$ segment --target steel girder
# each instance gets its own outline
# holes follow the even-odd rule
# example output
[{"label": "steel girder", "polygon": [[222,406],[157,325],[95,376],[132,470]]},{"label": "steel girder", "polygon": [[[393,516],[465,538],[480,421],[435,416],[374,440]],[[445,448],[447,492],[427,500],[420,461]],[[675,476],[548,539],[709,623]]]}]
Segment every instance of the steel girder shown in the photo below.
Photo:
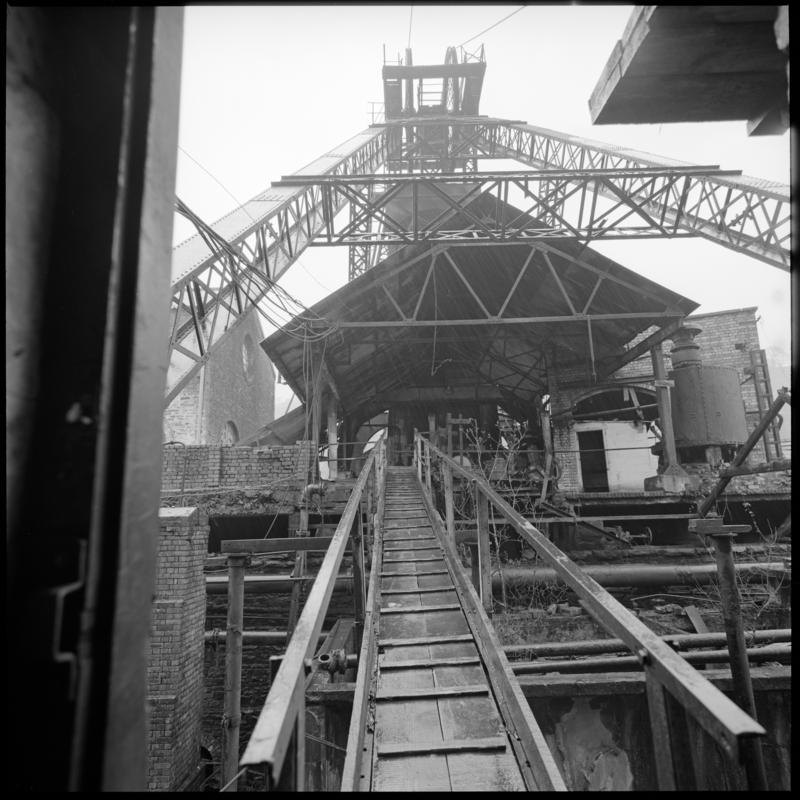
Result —
[{"label": "steel girder", "polygon": [[[171,311],[170,357],[165,404],[169,404],[199,371],[226,332],[239,323],[269,291],[269,286],[286,271],[323,227],[342,209],[345,199],[325,197],[319,187],[306,186],[297,188],[272,187],[214,224],[213,228],[225,244],[220,247],[210,238],[198,234],[174,248]],[[331,175],[373,173],[385,160],[393,134],[379,125],[363,132],[305,168]]]},{"label": "steel girder", "polygon": [[[648,187],[641,187],[630,197],[641,211],[682,233],[702,236],[729,248],[788,271],[791,251],[791,209],[788,185],[746,176],[719,173],[691,174],[689,181],[676,183],[668,192],[654,192]],[[519,121],[484,117],[458,118],[396,119],[387,125],[402,129],[405,142],[423,141],[444,125],[448,124],[447,157],[457,158],[466,152],[472,157],[513,159],[538,169],[575,171],[644,168],[691,169],[690,164],[529,125]],[[406,145],[404,166],[422,165],[426,161]],[[540,190],[554,200],[557,196],[557,189],[541,183]],[[616,199],[613,187],[599,186],[599,194]],[[542,221],[549,224],[555,218],[543,209]]]},{"label": "steel girder", "polygon": [[[187,385],[217,346],[221,337],[249,313],[309,244],[346,244],[360,249],[359,269],[369,269],[388,247],[423,241],[496,244],[557,238],[576,238],[588,244],[599,239],[698,235],[788,271],[790,262],[790,207],[788,186],[622,149],[514,121],[481,117],[418,118],[392,121],[369,129],[218,221],[213,227],[225,247],[197,234],[174,249],[167,404]],[[415,212],[410,224],[402,225],[385,209],[409,182],[414,197],[423,189],[441,200],[446,211],[421,226]],[[470,214],[466,205],[485,190],[506,203],[511,192],[522,198],[525,211],[515,219],[486,220]],[[476,172],[477,159],[510,158],[547,172]],[[472,183],[466,195],[456,200],[441,188],[448,183]],[[347,202],[353,206],[349,224],[336,228],[334,218]],[[467,215],[469,228],[444,228],[455,212]],[[385,163],[388,175],[374,174]]]},{"label": "steel girder", "polygon": [[[652,196],[646,191],[638,191],[632,197],[647,214],[679,230],[700,235],[724,246],[788,271],[791,257],[791,211],[788,185],[744,176],[693,175],[684,184],[678,183],[667,192]],[[642,167],[687,168],[687,164],[520,123],[493,119],[477,123],[479,129],[478,140],[482,148],[493,157],[511,158],[541,169],[564,169],[573,170]],[[608,193],[611,187],[601,187],[601,193]]]},{"label": "steel girder", "polygon": [[[696,231],[686,230],[668,218],[669,196],[687,197],[692,178],[740,173],[720,170],[715,166],[690,167],[632,167],[618,169],[549,170],[545,172],[521,171],[496,171],[348,176],[308,175],[288,177],[276,186],[317,186],[328,204],[348,201],[359,209],[344,226],[330,217],[312,246],[409,244],[421,242],[480,242],[501,243],[556,238],[576,239],[587,244],[593,241],[626,238],[667,238],[697,235]],[[506,206],[525,207],[514,215],[500,214],[492,219],[477,216],[468,206],[479,196],[490,194]],[[432,219],[422,214],[423,197],[438,200],[442,210]],[[399,201],[409,207],[410,220],[403,224],[391,209]],[[366,231],[361,223],[370,218],[382,221],[382,231]],[[467,193],[453,197],[444,187],[464,185]],[[461,227],[444,227],[454,211],[462,221]],[[410,196],[401,194],[409,186]]]}]

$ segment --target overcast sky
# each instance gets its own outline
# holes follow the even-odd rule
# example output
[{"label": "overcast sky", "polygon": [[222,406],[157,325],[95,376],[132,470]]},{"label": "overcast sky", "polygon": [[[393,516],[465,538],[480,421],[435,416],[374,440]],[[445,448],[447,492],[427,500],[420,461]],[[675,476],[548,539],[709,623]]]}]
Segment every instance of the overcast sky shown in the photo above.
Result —
[{"label": "overcast sky", "polygon": [[[367,127],[369,101],[382,101],[383,45],[391,59],[404,50],[410,37],[415,64],[442,63],[448,45],[459,45],[520,7],[512,5],[421,5],[360,5],[186,7],[185,16],[177,195],[202,217],[211,223],[245,201]],[[747,137],[744,121],[728,123],[592,126],[587,102],[633,7],[629,6],[530,6],[466,45],[468,49],[484,43],[487,64],[480,109],[482,114],[525,121],[531,124],[697,164],[715,164],[758,177],[789,184],[790,135]],[[619,263],[700,303],[699,313],[758,305],[760,339],[774,364],[790,362],[790,279],[786,272],[702,239],[608,242],[594,247]],[[347,248],[308,248],[281,283],[308,306],[345,282],[347,273]],[[185,220],[176,217],[175,242],[182,241],[194,232]]]}]

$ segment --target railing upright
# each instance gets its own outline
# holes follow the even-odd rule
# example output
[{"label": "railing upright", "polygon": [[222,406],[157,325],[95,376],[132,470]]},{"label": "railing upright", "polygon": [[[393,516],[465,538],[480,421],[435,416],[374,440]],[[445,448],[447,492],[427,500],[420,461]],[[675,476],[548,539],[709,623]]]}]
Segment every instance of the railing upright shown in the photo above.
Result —
[{"label": "railing upright", "polygon": [[432,478],[431,443],[423,438],[421,440],[423,443],[423,448],[424,458],[423,460],[425,468],[425,483],[429,494],[431,494],[432,488]]},{"label": "railing upright", "polygon": [[477,544],[478,567],[479,593],[483,606],[490,617],[493,611],[493,602],[491,576],[491,569],[489,539],[489,507],[488,498],[482,490],[480,484],[476,481],[474,487],[474,495],[476,512]]},{"label": "railing upright", "polygon": [[443,462],[442,469],[446,519],[445,520],[447,533],[451,542],[455,544],[454,504],[453,491],[453,477],[452,470],[449,464]]}]

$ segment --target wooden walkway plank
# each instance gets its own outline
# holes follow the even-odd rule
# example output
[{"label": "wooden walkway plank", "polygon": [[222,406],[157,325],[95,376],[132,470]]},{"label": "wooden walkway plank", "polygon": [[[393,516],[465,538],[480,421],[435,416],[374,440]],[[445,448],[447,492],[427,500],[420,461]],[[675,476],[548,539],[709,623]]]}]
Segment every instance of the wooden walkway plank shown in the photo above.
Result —
[{"label": "wooden walkway plank", "polygon": [[401,744],[395,745],[384,745],[379,748],[379,756],[402,755],[430,753],[475,751],[486,750],[506,750],[506,741],[504,737],[499,736],[488,738],[477,738],[461,740],[446,740],[442,742],[433,741],[429,742],[422,741],[405,745]]},{"label": "wooden walkway plank", "polygon": [[525,782],[510,742],[479,652],[439,538],[430,522],[415,471],[409,467],[387,469],[381,555],[372,567],[378,571],[379,587],[375,609],[378,625],[372,667],[377,673],[372,695],[373,730],[371,784],[370,791],[525,791]]}]

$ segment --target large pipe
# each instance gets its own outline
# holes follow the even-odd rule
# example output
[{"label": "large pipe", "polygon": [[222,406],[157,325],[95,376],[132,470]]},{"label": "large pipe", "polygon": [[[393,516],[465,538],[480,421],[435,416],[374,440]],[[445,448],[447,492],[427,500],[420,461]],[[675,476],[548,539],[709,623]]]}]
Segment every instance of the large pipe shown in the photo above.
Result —
[{"label": "large pipe", "polygon": [[[577,655],[592,655],[617,652],[628,652],[626,645],[619,639],[599,639],[595,640],[533,643],[518,645],[509,645],[502,648],[508,658],[519,660],[530,660],[542,657]],[[726,633],[664,634],[661,639],[678,649],[707,647],[726,643]],[[745,633],[747,645],[766,642],[771,643],[791,642],[792,629],[772,629]],[[242,631],[243,641],[279,644],[286,641],[286,631]],[[226,630],[205,630],[205,641],[226,640]],[[320,641],[328,636],[330,632],[326,631],[320,634]]]},{"label": "large pipe", "polygon": [[[507,657],[528,660],[544,657],[576,655],[594,655],[604,653],[623,652],[628,653],[629,649],[619,638],[591,640],[531,643],[527,644],[504,646]],[[726,644],[726,633],[709,633],[668,634],[659,637],[676,649],[706,647]],[[791,642],[792,629],[772,629],[745,633],[747,645],[766,642]]]},{"label": "large pipe", "polygon": [[[567,659],[547,661],[519,662],[512,662],[511,667],[515,675],[557,672],[615,671],[629,669],[641,669],[640,659],[634,655],[627,656],[605,656],[580,659]],[[791,659],[791,643],[781,643],[758,648],[747,648],[746,659],[755,662],[773,661]],[[722,663],[729,663],[730,657],[727,649],[684,652],[679,653],[689,664]]]},{"label": "large pipe", "polygon": [[[647,588],[674,585],[706,585],[716,581],[716,566],[712,564],[689,565],[627,564],[614,566],[598,565],[586,566],[581,569],[602,586]],[[507,586],[523,587],[538,584],[556,584],[559,580],[554,569],[546,567],[504,567],[501,574]],[[287,593],[296,579],[285,576],[266,576],[256,575],[245,577],[245,590],[249,594]],[[772,576],[786,569],[783,561],[740,563],[735,564],[736,572],[743,577],[754,578]],[[207,593],[223,593],[227,591],[227,578],[223,576],[206,576]],[[334,592],[352,592],[352,576],[338,576]],[[501,591],[501,575],[496,571],[492,577],[493,591]],[[313,576],[298,580],[314,580]]]},{"label": "large pipe", "polygon": [[[603,586],[626,587],[659,587],[673,585],[703,585],[716,582],[717,570],[715,564],[675,565],[655,565],[636,563],[628,563],[623,565],[597,565],[583,566],[582,571]],[[534,584],[554,584],[560,581],[554,569],[547,567],[506,567],[501,572],[507,586],[528,586]],[[757,577],[762,572],[765,580],[769,572],[785,570],[784,562],[769,562],[767,563],[736,563],[736,572],[742,576]],[[492,579],[494,589],[499,590],[501,585],[501,575],[495,572]]]},{"label": "large pipe", "polygon": [[[242,637],[244,641],[253,642],[259,642],[267,644],[281,644],[287,642],[287,636],[286,631],[242,631]],[[204,637],[206,641],[227,640],[227,631],[218,629],[204,631]],[[329,635],[331,631],[322,631],[319,636],[320,642]]]}]

